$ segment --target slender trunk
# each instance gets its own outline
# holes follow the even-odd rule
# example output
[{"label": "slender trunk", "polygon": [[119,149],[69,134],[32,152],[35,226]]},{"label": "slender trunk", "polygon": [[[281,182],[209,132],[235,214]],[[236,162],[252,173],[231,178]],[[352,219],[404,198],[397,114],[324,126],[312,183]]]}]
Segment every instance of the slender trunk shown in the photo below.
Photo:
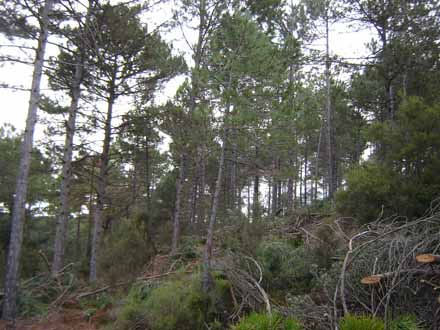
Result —
[{"label": "slender trunk", "polygon": [[[211,260],[213,245],[214,226],[215,225],[221,188],[222,187],[223,175],[225,162],[226,142],[228,138],[228,127],[227,129],[230,106],[230,101],[228,100],[224,117],[224,124],[221,150],[220,155],[218,171],[217,176],[212,204],[210,218],[208,226],[206,243],[205,244],[202,261],[202,288],[205,293],[209,290],[211,283],[211,277],[210,273],[211,265]],[[231,77],[229,77],[228,89],[231,85]]]},{"label": "slender trunk", "polygon": [[201,223],[205,222],[205,184],[206,186],[205,175],[206,170],[205,161],[205,154],[204,147],[201,147],[200,150],[201,155],[200,160],[201,158],[200,169],[201,167],[200,176],[200,184],[198,194],[199,205],[198,210],[197,221]]},{"label": "slender trunk", "polygon": [[278,203],[278,181],[276,177],[277,173],[277,162],[278,161],[274,160],[272,165],[274,174],[273,178],[272,193],[272,214],[275,215],[277,211]]},{"label": "slender trunk", "polygon": [[88,219],[88,231],[87,244],[86,255],[87,259],[90,259],[92,242],[93,230],[93,222],[94,206],[93,208],[94,202],[95,188],[94,184],[95,172],[95,161],[93,158],[92,170],[90,182],[90,192],[88,204],[88,212],[89,210]]},{"label": "slender trunk", "polygon": [[250,194],[251,189],[251,185],[249,182],[247,185],[247,213],[248,221],[251,217],[251,192]]},{"label": "slender trunk", "polygon": [[259,176],[257,175],[255,175],[254,179],[254,183],[253,202],[253,220],[255,221],[259,219],[260,217],[260,211],[259,192]]},{"label": "slender trunk", "polygon": [[189,224],[191,229],[195,221],[197,210],[199,196],[203,194],[200,194],[201,186],[201,174],[203,166],[204,158],[203,160],[203,156],[200,145],[197,150],[196,162],[193,173],[193,183],[191,189],[190,203],[190,207]]},{"label": "slender trunk", "polygon": [[329,196],[330,200],[333,196],[333,195],[336,190],[336,180],[334,171],[335,167],[335,160],[333,146],[334,148],[334,137],[332,125],[331,93],[330,72],[330,64],[329,33],[329,19],[326,15],[326,68],[325,72],[326,88],[326,106],[327,128],[328,159],[329,163],[328,168]]},{"label": "slender trunk", "polygon": [[272,194],[272,181],[269,177],[268,182],[268,190],[267,207],[267,213],[269,216],[272,212],[272,207],[271,209],[272,203],[271,204]]},{"label": "slender trunk", "polygon": [[303,165],[300,159],[299,164],[299,179],[298,177],[299,183],[299,205],[302,206],[303,204]]},{"label": "slender trunk", "polygon": [[[287,186],[287,213],[289,214],[291,213],[293,209],[294,189],[294,180],[291,174],[288,179]],[[293,161],[291,157],[289,157],[289,164],[292,169],[293,166]]]},{"label": "slender trunk", "polygon": [[76,256],[77,260],[80,260],[81,254],[81,218],[79,215],[77,219],[76,237]]},{"label": "slender trunk", "polygon": [[179,170],[178,178],[176,182],[176,198],[174,214],[173,221],[173,232],[171,248],[171,255],[175,255],[177,252],[178,244],[180,233],[180,224],[181,206],[181,202],[184,182],[185,168],[185,157],[183,151],[180,155],[180,159]]},{"label": "slender trunk", "polygon": [[145,165],[145,175],[144,179],[145,179],[146,199],[146,205],[147,213],[151,211],[151,185],[150,164],[150,155],[149,144],[147,136],[145,136],[145,151],[144,155],[145,155],[144,161]]},{"label": "slender trunk", "polygon": [[323,128],[324,124],[324,119],[322,119],[319,134],[317,148],[316,160],[315,169],[315,179],[314,184],[315,182],[314,193],[314,200],[316,201],[318,198],[318,192],[319,172],[319,160],[321,151],[322,133]]},{"label": "slender trunk", "polygon": [[111,126],[113,111],[113,106],[116,99],[114,92],[114,88],[116,79],[116,70],[114,70],[112,79],[109,86],[110,93],[108,101],[107,115],[105,123],[105,134],[103,143],[103,147],[100,159],[100,163],[97,186],[97,203],[94,215],[94,223],[92,237],[89,270],[89,278],[90,282],[95,282],[97,279],[97,262],[101,231],[102,229],[102,219],[104,208],[107,185],[108,165],[110,156],[111,130]]},{"label": "slender trunk", "polygon": [[10,328],[15,328],[16,307],[17,295],[17,284],[20,253],[22,242],[24,221],[25,219],[25,206],[28,183],[28,179],[33,143],[33,137],[37,116],[38,103],[40,98],[40,85],[43,72],[43,67],[48,34],[49,14],[52,8],[53,0],[46,0],[43,11],[42,10],[40,31],[36,53],[28,111],[25,130],[20,152],[20,161],[17,176],[16,186],[11,223],[11,228],[6,267],[2,313],[2,318],[11,322]]},{"label": "slender trunk", "polygon": [[308,199],[307,198],[307,193],[308,193],[307,189],[307,185],[308,179],[307,181],[308,173],[308,143],[306,140],[304,155],[304,174],[303,178],[304,182],[304,205],[307,206]]},{"label": "slender trunk", "polygon": [[295,172],[293,192],[293,204],[294,208],[296,208],[298,204],[297,203],[297,186],[299,173],[298,173],[297,169],[299,169],[298,162],[298,155],[297,151],[295,151],[294,162]]},{"label": "slender trunk", "polygon": [[230,200],[230,204],[229,206],[231,210],[235,210],[237,207],[237,151],[237,146],[236,142],[237,134],[235,127],[231,130],[231,151],[230,174],[230,184],[229,186],[230,190],[229,195]]},{"label": "slender trunk", "polygon": [[[199,17],[198,38],[194,55],[194,70],[191,76],[190,108],[189,110],[192,115],[197,107],[196,101],[200,94],[199,87],[199,74],[203,52],[203,44],[206,33],[206,4],[205,0],[200,0],[198,9],[199,13]],[[199,169],[205,166],[201,163],[205,161],[200,151],[200,143],[197,148],[196,173],[194,177],[195,178],[192,188],[190,199],[190,218],[189,220],[191,228],[195,220],[197,207],[197,190],[201,191],[202,197],[204,194],[204,178],[199,181],[203,181],[203,185],[198,189],[200,170]],[[202,210],[203,206],[202,206],[199,213],[199,217],[203,220],[204,216]],[[202,144],[204,139],[204,133],[202,129],[200,140]],[[197,121],[194,123],[199,126]],[[200,204],[204,204],[202,200]]]},{"label": "slender trunk", "polygon": [[59,201],[59,206],[55,236],[53,261],[51,270],[53,274],[57,274],[61,269],[63,265],[63,261],[66,235],[66,231],[69,215],[69,196],[72,173],[72,164],[73,142],[75,131],[75,126],[80,96],[80,87],[83,75],[83,69],[82,56],[79,54],[76,61],[74,80],[72,86],[72,96],[69,111],[69,115],[66,127],[66,131],[61,182]]},{"label": "slender trunk", "polygon": [[197,168],[196,168],[193,174],[193,180],[191,188],[190,198],[189,202],[190,206],[189,213],[189,227],[191,231],[195,220],[197,205],[198,184],[199,181],[198,178],[198,173]]}]

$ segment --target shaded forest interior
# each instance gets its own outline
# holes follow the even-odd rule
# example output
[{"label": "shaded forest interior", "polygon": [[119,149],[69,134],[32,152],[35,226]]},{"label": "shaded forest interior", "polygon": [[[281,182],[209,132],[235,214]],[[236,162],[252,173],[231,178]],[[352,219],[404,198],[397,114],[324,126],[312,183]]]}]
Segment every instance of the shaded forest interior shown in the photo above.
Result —
[{"label": "shaded forest interior", "polygon": [[[440,5],[438,0],[206,0],[142,1],[0,0],[0,62],[6,66],[27,67],[33,75],[19,86],[6,76],[1,77],[0,88],[29,96],[26,126],[22,132],[6,122],[0,129],[0,269],[2,318],[0,328],[15,329],[200,330],[204,329],[263,330],[400,330],[440,329],[440,245],[438,237],[440,226],[440,93]],[[331,51],[339,41],[341,29],[354,37],[369,34],[363,57],[341,56]],[[15,109],[4,108],[5,123]]]}]

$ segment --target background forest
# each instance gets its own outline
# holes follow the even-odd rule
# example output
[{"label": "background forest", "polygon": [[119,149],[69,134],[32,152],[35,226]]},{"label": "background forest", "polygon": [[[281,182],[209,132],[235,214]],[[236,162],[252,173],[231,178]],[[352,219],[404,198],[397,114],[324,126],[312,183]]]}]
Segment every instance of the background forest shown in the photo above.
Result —
[{"label": "background forest", "polygon": [[[223,329],[247,330],[286,329],[395,330],[440,329],[439,209],[440,166],[440,3],[435,0],[182,0],[136,1],[0,0],[1,64],[32,66],[26,127],[22,133],[8,123],[0,127],[0,271],[3,326],[9,329],[48,329],[51,324],[57,329],[140,329],[163,330]],[[331,52],[334,26],[371,34],[366,57],[339,57]],[[35,123],[45,128],[43,140],[34,143]],[[177,51],[170,36],[178,35],[187,51]],[[20,88],[3,76],[0,87],[13,90]],[[15,109],[3,108],[2,117],[7,118]],[[173,13],[170,19],[161,19],[164,9]]]}]

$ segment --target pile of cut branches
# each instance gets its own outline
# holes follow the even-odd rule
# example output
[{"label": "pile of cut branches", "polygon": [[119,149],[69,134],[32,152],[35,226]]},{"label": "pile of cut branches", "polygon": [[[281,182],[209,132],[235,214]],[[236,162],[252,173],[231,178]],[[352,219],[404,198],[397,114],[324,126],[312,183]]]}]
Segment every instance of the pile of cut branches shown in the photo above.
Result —
[{"label": "pile of cut branches", "polygon": [[383,317],[386,320],[399,314],[415,314],[419,319],[424,321],[434,329],[438,329],[440,307],[439,303],[440,275],[440,251],[440,210],[438,205],[423,217],[412,221],[397,216],[385,219],[377,220],[349,239],[348,248],[343,264],[339,280],[334,297],[334,315],[336,319],[342,310],[344,314],[356,312],[366,313]]}]

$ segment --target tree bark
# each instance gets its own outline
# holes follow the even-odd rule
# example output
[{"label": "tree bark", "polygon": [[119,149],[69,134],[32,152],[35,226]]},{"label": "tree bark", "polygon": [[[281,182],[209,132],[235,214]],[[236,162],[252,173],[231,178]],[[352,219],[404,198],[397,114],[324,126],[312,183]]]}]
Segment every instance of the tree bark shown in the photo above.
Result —
[{"label": "tree bark", "polygon": [[198,192],[198,201],[199,199],[198,208],[197,221],[202,224],[205,220],[205,187],[206,183],[205,176],[206,178],[205,171],[206,173],[205,158],[205,150],[203,146],[200,149],[201,156],[200,171],[200,184]]},{"label": "tree bark", "polygon": [[278,181],[276,177],[277,173],[277,162],[278,161],[274,160],[272,165],[274,173],[273,179],[272,190],[272,212],[270,212],[274,215],[276,214],[278,207]]},{"label": "tree bark", "polygon": [[304,185],[304,204],[306,207],[308,202],[307,195],[307,188],[308,164],[308,141],[306,140],[304,152],[304,173],[303,177]]},{"label": "tree bark", "polygon": [[97,186],[97,203],[94,215],[94,223],[92,235],[91,249],[89,267],[89,281],[94,283],[97,279],[97,262],[101,231],[102,229],[102,214],[104,210],[105,198],[107,186],[108,164],[109,164],[111,137],[111,125],[113,113],[113,106],[116,99],[114,91],[116,76],[116,69],[115,69],[109,86],[110,93],[109,93],[107,113],[105,124],[104,133],[103,149],[100,158],[100,162]]},{"label": "tree bark", "polygon": [[184,183],[185,169],[185,157],[183,151],[180,155],[179,166],[179,173],[178,178],[176,182],[176,198],[174,215],[173,220],[173,232],[171,248],[171,255],[175,255],[177,252],[178,245],[180,233],[180,226],[181,204],[181,197]]},{"label": "tree bark", "polygon": [[[204,249],[202,261],[202,288],[205,293],[208,293],[211,283],[211,277],[210,273],[211,265],[211,260],[213,245],[214,226],[215,226],[221,188],[222,187],[223,175],[225,162],[226,144],[228,137],[228,127],[227,129],[229,113],[231,105],[229,100],[228,100],[224,117],[224,122],[222,142],[217,176],[211,210],[207,233],[207,237]],[[229,78],[228,89],[231,87],[231,75]]]},{"label": "tree bark", "polygon": [[254,178],[254,182],[253,201],[253,220],[255,221],[259,219],[260,217],[260,209],[259,194],[260,196],[259,189],[259,176],[257,175],[256,174]]},{"label": "tree bark", "polygon": [[75,66],[74,80],[72,86],[72,94],[71,103],[69,109],[69,116],[66,125],[66,131],[62,173],[59,200],[59,205],[54,246],[54,253],[51,272],[54,274],[58,273],[63,266],[63,261],[66,235],[66,231],[69,215],[69,196],[72,173],[72,164],[73,142],[75,131],[76,119],[81,91],[80,88],[83,75],[83,63],[81,54],[78,54]]},{"label": "tree bark", "polygon": [[235,128],[231,128],[231,150],[230,173],[230,183],[229,187],[230,189],[229,194],[230,204],[229,206],[231,210],[235,210],[237,207],[237,143],[236,145],[237,132]]},{"label": "tree bark", "polygon": [[23,232],[23,228],[25,217],[25,207],[32,148],[33,146],[33,136],[37,118],[38,103],[40,98],[40,85],[43,72],[44,59],[48,36],[49,14],[52,8],[53,0],[47,0],[44,5],[40,22],[40,31],[36,53],[28,111],[25,131],[20,153],[20,161],[17,176],[16,186],[13,209],[11,223],[10,242],[9,243],[5,277],[3,305],[2,310],[2,318],[12,322],[10,327],[15,328],[16,307],[17,293],[17,284],[20,252],[22,243]]},{"label": "tree bark", "polygon": [[326,102],[327,136],[328,158],[328,184],[329,182],[328,196],[331,200],[333,197],[333,195],[336,190],[336,175],[334,171],[336,167],[335,165],[334,146],[334,137],[332,125],[332,118],[331,95],[330,68],[331,63],[330,62],[329,34],[329,26],[328,7],[327,12],[325,19],[326,31],[326,68],[325,72],[326,88]]}]

